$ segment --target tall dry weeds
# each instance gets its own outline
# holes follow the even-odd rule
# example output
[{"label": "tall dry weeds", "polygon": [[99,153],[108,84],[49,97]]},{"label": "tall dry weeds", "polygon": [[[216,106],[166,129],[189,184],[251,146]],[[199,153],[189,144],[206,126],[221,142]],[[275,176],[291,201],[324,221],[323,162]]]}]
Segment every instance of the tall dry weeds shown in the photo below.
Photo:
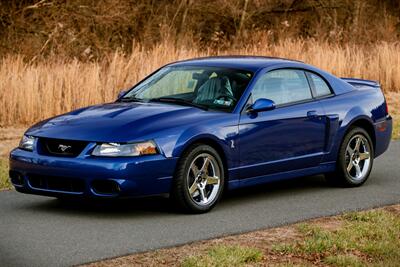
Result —
[{"label": "tall dry weeds", "polygon": [[33,123],[54,115],[66,112],[80,107],[114,100],[119,90],[131,86],[145,76],[166,63],[177,60],[209,55],[210,54],[234,54],[276,56],[301,60],[321,68],[339,76],[356,77],[377,80],[381,82],[385,91],[400,91],[400,43],[381,43],[366,48],[362,48],[355,45],[340,46],[309,40],[287,40],[271,46],[263,45],[262,38],[259,42],[240,49],[224,51],[200,51],[195,48],[179,48],[167,42],[159,44],[149,51],[137,46],[132,47],[133,52],[128,56],[117,52],[100,61],[83,63],[77,60],[69,60],[63,61],[54,59],[33,64],[25,63],[23,56],[8,56],[2,59],[0,63],[0,126]]}]

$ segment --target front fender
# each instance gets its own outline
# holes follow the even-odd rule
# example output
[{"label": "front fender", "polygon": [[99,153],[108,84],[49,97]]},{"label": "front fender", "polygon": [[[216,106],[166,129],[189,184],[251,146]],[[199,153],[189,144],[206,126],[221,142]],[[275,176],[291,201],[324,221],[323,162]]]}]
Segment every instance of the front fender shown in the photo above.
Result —
[{"label": "front fender", "polygon": [[179,157],[189,146],[197,142],[201,141],[206,142],[207,140],[213,144],[216,144],[222,150],[227,161],[228,167],[234,165],[237,160],[238,154],[237,156],[238,151],[235,145],[237,137],[238,132],[238,128],[237,124],[232,126],[216,127],[196,127],[188,129],[179,137],[172,155],[175,157]]}]

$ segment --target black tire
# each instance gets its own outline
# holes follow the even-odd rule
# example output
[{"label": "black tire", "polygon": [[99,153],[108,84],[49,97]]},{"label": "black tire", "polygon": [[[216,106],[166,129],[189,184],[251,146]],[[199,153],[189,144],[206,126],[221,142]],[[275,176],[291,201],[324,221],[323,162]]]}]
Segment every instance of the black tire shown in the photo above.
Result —
[{"label": "black tire", "polygon": [[[358,127],[352,127],[347,133],[344,138],[340,147],[336,167],[336,171],[325,175],[326,179],[331,185],[345,187],[355,187],[360,186],[365,183],[369,176],[373,165],[374,157],[374,149],[373,144],[369,135],[367,131],[362,128]],[[350,142],[355,142],[356,138],[361,136],[364,137],[362,145],[365,145],[365,149],[367,149],[369,154],[369,163],[362,172],[364,174],[357,178],[353,177],[351,173],[355,171],[354,168],[349,165],[349,159],[351,162],[352,158],[346,151]],[[351,172],[346,170],[348,166],[352,167]]]},{"label": "black tire", "polygon": [[[202,144],[197,144],[192,146],[183,153],[178,163],[173,182],[170,196],[172,200],[180,210],[189,213],[204,213],[210,211],[217,203],[221,197],[224,189],[225,181],[224,168],[222,160],[220,156],[216,150],[210,146]],[[209,154],[212,158],[213,164],[217,164],[219,169],[219,186],[217,190],[215,190],[216,194],[214,193],[215,198],[209,204],[198,204],[193,198],[189,192],[189,172],[192,164],[200,155],[204,155]]]}]

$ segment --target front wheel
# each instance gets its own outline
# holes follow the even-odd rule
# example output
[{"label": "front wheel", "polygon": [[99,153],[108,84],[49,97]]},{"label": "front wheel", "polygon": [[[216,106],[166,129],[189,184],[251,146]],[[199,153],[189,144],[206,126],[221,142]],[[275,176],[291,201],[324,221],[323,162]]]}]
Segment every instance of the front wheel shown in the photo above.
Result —
[{"label": "front wheel", "polygon": [[196,213],[203,213],[212,209],[221,197],[224,186],[224,170],[221,158],[215,149],[207,145],[195,145],[183,154],[178,164],[177,170],[175,174],[171,197],[180,208],[187,212]]},{"label": "front wheel", "polygon": [[328,181],[336,185],[348,187],[353,187],[362,185],[368,178],[372,168],[374,157],[374,151],[370,136],[364,129],[357,127],[353,127],[346,135],[341,145],[338,158],[336,172],[325,175]]}]

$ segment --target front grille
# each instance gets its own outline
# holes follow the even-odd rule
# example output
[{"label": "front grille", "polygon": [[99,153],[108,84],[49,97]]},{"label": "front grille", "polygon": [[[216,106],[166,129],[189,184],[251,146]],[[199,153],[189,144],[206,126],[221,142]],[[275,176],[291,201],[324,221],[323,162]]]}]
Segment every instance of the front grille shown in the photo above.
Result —
[{"label": "front grille", "polygon": [[39,138],[39,142],[41,149],[40,153],[41,152],[44,154],[56,156],[67,157],[75,157],[79,155],[87,145],[89,143],[84,141],[67,140],[57,139],[43,138]]},{"label": "front grille", "polygon": [[77,193],[81,193],[84,191],[85,185],[83,180],[76,178],[61,177],[53,176],[49,176],[33,174],[28,174],[27,177],[30,185],[35,188],[40,189],[48,190],[61,191]]}]

